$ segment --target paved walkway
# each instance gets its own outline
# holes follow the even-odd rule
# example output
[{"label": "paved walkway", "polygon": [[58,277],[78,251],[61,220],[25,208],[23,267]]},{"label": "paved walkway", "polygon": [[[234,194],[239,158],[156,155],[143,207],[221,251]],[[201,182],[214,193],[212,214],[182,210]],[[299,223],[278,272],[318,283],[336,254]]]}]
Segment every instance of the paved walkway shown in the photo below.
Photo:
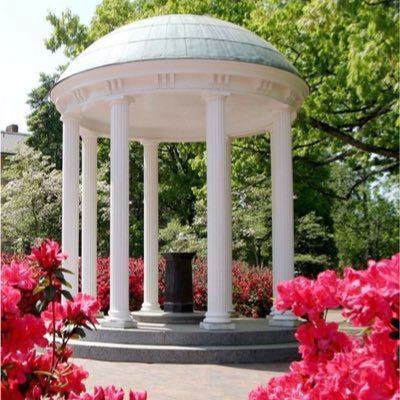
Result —
[{"label": "paved walkway", "polygon": [[285,363],[257,364],[211,365],[175,364],[154,364],[109,362],[81,359],[74,359],[75,363],[84,367],[91,374],[86,382],[87,391],[92,392],[94,386],[106,386],[111,384],[124,389],[126,394],[132,389],[140,391],[147,390],[149,400],[246,400],[251,389],[259,385],[264,385],[271,377],[280,375],[287,371],[289,364]]},{"label": "paved walkway", "polygon": [[[131,388],[139,391],[147,390],[149,400],[246,400],[250,391],[259,385],[265,385],[270,378],[281,375],[289,370],[289,363],[250,364],[210,365],[176,364],[155,364],[110,362],[82,359],[75,359],[75,363],[84,367],[90,374],[86,384],[88,391],[92,392],[94,386],[105,386],[113,384],[117,387],[122,387],[127,394]],[[338,310],[329,312],[328,320],[337,322],[344,326],[343,318]]]}]

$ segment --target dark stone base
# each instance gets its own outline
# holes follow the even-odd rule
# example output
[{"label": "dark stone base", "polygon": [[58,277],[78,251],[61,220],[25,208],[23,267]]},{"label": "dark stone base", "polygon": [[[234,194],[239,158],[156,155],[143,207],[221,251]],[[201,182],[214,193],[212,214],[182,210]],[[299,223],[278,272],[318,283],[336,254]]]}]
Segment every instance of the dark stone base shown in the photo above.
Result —
[{"label": "dark stone base", "polygon": [[[200,328],[198,323],[191,325],[175,324],[161,326],[156,323],[145,327],[145,323],[138,322],[138,328],[132,329],[123,329],[99,328],[95,331],[88,331],[86,337],[82,340],[72,340],[71,344],[74,350],[74,356],[99,360],[156,363],[191,363],[202,364],[243,363],[285,362],[299,359],[298,343],[294,340],[294,328],[279,328],[268,325],[267,320],[234,319],[235,330],[217,331],[208,331]],[[154,314],[163,314],[164,321],[173,314],[173,319],[178,315],[187,317],[188,313],[159,313]],[[146,313],[138,312],[133,314],[135,320],[139,313],[144,321]]]},{"label": "dark stone base", "polygon": [[138,322],[139,326],[145,324],[164,324],[162,325],[171,324],[199,324],[203,320],[205,316],[205,312],[166,312],[148,313],[140,311],[136,312],[133,312],[132,315],[135,321]]},{"label": "dark stone base", "polygon": [[178,313],[193,313],[193,303],[185,303],[173,302],[175,303],[169,302],[165,302],[164,305],[164,310],[165,312]]}]

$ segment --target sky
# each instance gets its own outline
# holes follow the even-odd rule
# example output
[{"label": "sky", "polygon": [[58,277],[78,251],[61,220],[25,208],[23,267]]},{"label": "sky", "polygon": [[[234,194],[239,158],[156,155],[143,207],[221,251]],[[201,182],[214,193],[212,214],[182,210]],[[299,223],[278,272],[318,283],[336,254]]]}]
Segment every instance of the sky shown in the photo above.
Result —
[{"label": "sky", "polygon": [[4,130],[9,124],[18,124],[20,132],[27,132],[26,117],[30,112],[30,108],[26,103],[28,93],[38,85],[40,72],[53,73],[57,66],[66,62],[66,58],[60,50],[54,54],[45,48],[44,40],[49,37],[52,31],[52,27],[46,20],[46,16],[49,10],[58,15],[67,8],[71,9],[73,13],[79,15],[83,23],[88,24],[95,11],[96,6],[102,0],[0,0],[0,130]]}]

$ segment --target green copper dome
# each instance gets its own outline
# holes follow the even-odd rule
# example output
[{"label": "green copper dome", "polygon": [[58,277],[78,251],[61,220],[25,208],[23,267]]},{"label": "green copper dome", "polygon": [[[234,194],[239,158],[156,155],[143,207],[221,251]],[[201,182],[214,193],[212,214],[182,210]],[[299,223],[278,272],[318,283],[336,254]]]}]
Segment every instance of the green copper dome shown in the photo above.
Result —
[{"label": "green copper dome", "polygon": [[62,75],[60,80],[85,71],[109,65],[155,60],[171,60],[192,59],[236,61],[256,64],[273,67],[296,75],[300,75],[289,61],[270,44],[255,34],[237,25],[206,16],[183,15],[165,15],[137,21],[117,29],[94,43],[90,46],[73,61]]}]

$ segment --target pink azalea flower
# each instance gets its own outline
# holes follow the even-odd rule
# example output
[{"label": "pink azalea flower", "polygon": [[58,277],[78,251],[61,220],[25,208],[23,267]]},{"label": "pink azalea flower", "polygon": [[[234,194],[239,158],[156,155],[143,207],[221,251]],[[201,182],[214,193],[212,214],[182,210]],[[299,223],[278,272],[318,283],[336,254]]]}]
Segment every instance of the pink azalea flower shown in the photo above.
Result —
[{"label": "pink azalea flower", "polygon": [[312,321],[316,321],[322,318],[323,312],[328,308],[335,308],[339,306],[337,295],[338,280],[335,271],[324,271],[318,275],[317,280],[313,280],[300,276],[290,281],[280,283],[277,287],[279,295],[275,303],[276,308],[281,311],[291,309],[294,314],[299,317],[305,318]]},{"label": "pink azalea flower", "polygon": [[268,394],[268,390],[266,387],[260,386],[251,391],[248,396],[248,400],[269,400],[270,398]]},{"label": "pink azalea flower", "polygon": [[[95,317],[95,313],[99,310],[99,306],[97,300],[90,295],[79,293],[74,297],[74,301],[67,300],[65,304],[54,303],[55,313],[55,331],[60,332],[65,324],[74,324],[78,326],[85,325],[88,321],[93,324],[99,323]],[[42,317],[46,325],[47,329],[50,333],[53,329],[53,313],[52,309],[53,305],[50,303],[46,310],[42,313]]]},{"label": "pink azalea flower", "polygon": [[18,304],[21,299],[21,294],[19,290],[7,285],[2,282],[1,287],[1,315],[10,314],[19,315],[20,312],[18,308]]},{"label": "pink azalea flower", "polygon": [[37,263],[43,270],[47,271],[51,271],[59,267],[61,264],[67,257],[66,255],[60,252],[60,247],[58,243],[50,240],[45,240],[47,241],[42,241],[39,248],[33,247],[32,250],[32,254],[27,258],[30,260]]},{"label": "pink azalea flower", "polygon": [[87,294],[83,293],[79,293],[74,297],[74,301],[73,304],[79,307],[81,312],[86,317],[84,318],[88,320],[93,324],[94,324],[98,323],[97,318],[96,320],[95,315],[99,310],[99,305],[96,299],[93,297]]},{"label": "pink azalea flower", "polygon": [[[306,317],[308,322],[297,328],[296,337],[300,344],[299,349],[303,360],[291,364],[289,373],[269,381],[268,385],[263,388],[258,388],[250,393],[249,399],[254,400],[264,399],[285,400],[301,399],[318,400],[400,400],[399,383],[398,354],[400,341],[398,324],[399,318],[400,283],[399,279],[400,265],[400,253],[390,258],[376,262],[370,260],[368,270],[356,271],[351,268],[346,269],[342,281],[331,271],[324,271],[313,281],[301,277],[278,285],[279,298],[276,303],[277,308],[281,310],[291,309],[295,315]],[[339,306],[345,307],[342,313],[355,326],[368,325],[362,341],[348,336],[343,332],[339,332],[337,323],[326,323],[322,317],[324,311]]]},{"label": "pink azalea flower", "polygon": [[6,352],[18,350],[24,352],[28,351],[36,345],[42,347],[46,347],[48,343],[44,336],[46,331],[43,321],[39,318],[36,317],[31,314],[27,314],[21,317],[10,316],[9,318],[2,320],[2,330],[1,334],[2,340],[2,351]]},{"label": "pink azalea flower", "polygon": [[145,391],[139,392],[135,392],[131,390],[129,393],[129,400],[147,400],[147,392]]},{"label": "pink azalea flower", "polygon": [[341,351],[351,351],[356,344],[356,339],[351,339],[345,334],[338,331],[338,323],[327,323],[323,320],[319,320],[315,325],[311,323],[306,323],[298,327],[295,336],[300,343],[299,351],[305,360],[316,363],[325,362],[333,358],[334,354]]},{"label": "pink azalea flower", "polygon": [[[46,310],[41,313],[41,317],[44,322],[47,332],[52,332],[54,331],[60,333],[64,325],[66,317],[65,306],[60,303],[55,302],[49,304]],[[53,325],[53,314],[52,307],[54,306],[55,321],[55,325]]]},{"label": "pink azalea flower", "polygon": [[84,392],[86,388],[83,382],[89,375],[87,371],[81,367],[76,365],[72,363],[62,363],[57,368],[57,373],[58,379],[52,387],[52,390],[56,393],[63,394],[76,393],[78,394]]},{"label": "pink azalea flower", "polygon": [[32,289],[37,285],[37,281],[30,265],[24,262],[18,262],[12,261],[11,264],[3,266],[1,272],[1,279],[2,283],[10,286],[14,286],[23,289]]},{"label": "pink azalea flower", "polygon": [[344,307],[343,315],[347,318],[351,319],[352,323],[357,326],[367,326],[373,323],[375,318],[379,318],[389,324],[393,317],[399,319],[399,305],[400,287],[398,278],[399,266],[399,255],[395,255],[391,260],[383,260],[378,263],[370,261],[368,270],[356,271],[351,268],[346,268],[343,281],[339,284],[340,300]]}]

